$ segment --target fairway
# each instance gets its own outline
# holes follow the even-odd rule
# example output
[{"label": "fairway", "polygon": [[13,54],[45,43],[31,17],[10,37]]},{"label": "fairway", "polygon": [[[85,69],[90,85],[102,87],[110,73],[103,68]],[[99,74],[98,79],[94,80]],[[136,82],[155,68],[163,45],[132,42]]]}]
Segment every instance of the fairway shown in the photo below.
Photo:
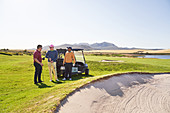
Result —
[{"label": "fairway", "polygon": [[[87,63],[89,66],[90,71],[90,75],[77,75],[73,76],[73,81],[60,81],[63,83],[50,82],[49,73],[48,71],[47,60],[43,61],[44,65],[43,70],[44,82],[42,84],[34,85],[33,82],[34,69],[32,56],[26,56],[28,55],[20,56],[10,56],[0,55],[0,111],[3,112],[40,112],[38,113],[46,112],[50,112],[56,108],[60,101],[62,99],[68,94],[77,88],[91,81],[99,78],[107,74],[112,74],[128,72],[144,72],[157,73],[170,72],[170,59],[153,59],[131,58],[120,58],[116,57],[96,56],[86,56]],[[113,60],[124,61],[122,62],[98,62],[102,60]],[[60,80],[63,78],[59,78]]]}]

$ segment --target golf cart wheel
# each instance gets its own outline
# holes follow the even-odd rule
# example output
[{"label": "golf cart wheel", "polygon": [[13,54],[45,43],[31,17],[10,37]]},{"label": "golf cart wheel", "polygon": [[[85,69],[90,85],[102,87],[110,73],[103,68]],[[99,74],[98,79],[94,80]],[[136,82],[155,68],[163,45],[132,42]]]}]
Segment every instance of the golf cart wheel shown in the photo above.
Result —
[{"label": "golf cart wheel", "polygon": [[89,69],[86,69],[85,71],[85,75],[89,75]]}]

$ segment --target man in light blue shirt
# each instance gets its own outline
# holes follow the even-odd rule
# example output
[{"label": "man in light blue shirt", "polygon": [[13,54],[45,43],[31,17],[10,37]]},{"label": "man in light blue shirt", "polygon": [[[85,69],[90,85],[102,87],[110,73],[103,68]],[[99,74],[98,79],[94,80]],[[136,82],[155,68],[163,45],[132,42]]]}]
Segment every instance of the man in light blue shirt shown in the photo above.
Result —
[{"label": "man in light blue shirt", "polygon": [[54,74],[56,82],[57,81],[59,81],[57,75],[56,61],[58,57],[58,53],[55,49],[54,51],[54,45],[50,45],[49,48],[50,46],[50,50],[47,52],[46,57],[47,59],[48,57],[48,64],[50,77],[50,81],[52,81],[52,71]]}]

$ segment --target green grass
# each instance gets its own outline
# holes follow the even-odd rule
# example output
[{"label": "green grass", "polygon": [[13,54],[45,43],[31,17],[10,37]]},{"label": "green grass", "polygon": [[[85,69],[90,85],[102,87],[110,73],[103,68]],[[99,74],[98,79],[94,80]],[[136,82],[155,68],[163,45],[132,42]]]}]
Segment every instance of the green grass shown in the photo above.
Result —
[{"label": "green grass", "polygon": [[[76,75],[73,77],[73,81],[62,81],[62,83],[53,83],[49,81],[49,74],[48,70],[47,61],[43,61],[44,65],[42,74],[45,76],[45,81],[43,84],[35,85],[33,84],[33,80],[34,70],[32,56],[10,56],[0,55],[0,111],[5,113],[8,112],[41,112],[39,113],[45,112],[49,112],[56,107],[59,103],[59,101],[76,88],[81,86],[91,81],[101,77],[105,74],[117,73],[128,72],[149,72],[153,73],[166,72],[170,72],[170,60],[166,59],[152,59],[130,58],[121,58],[101,56],[86,56],[87,62],[89,66],[90,71],[90,75]],[[107,60],[120,60],[125,62],[120,63],[116,63],[112,62],[113,63],[98,62],[104,59]]]}]

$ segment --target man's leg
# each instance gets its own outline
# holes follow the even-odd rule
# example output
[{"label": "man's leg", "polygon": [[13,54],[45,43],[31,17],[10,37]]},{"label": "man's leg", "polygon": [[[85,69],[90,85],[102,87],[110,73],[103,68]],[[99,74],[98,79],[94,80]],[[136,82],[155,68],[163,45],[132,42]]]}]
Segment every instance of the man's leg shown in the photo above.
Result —
[{"label": "man's leg", "polygon": [[69,78],[72,78],[72,64],[69,64]]},{"label": "man's leg", "polygon": [[55,78],[55,80],[58,80],[57,74],[56,63],[57,62],[54,62],[52,63],[53,67],[53,71]]},{"label": "man's leg", "polygon": [[69,66],[68,65],[70,64],[65,64],[65,73],[64,77],[67,79],[69,72],[68,74],[69,70],[68,68]]},{"label": "man's leg", "polygon": [[35,68],[34,81],[35,85],[37,82],[37,74],[38,76],[37,72],[38,70],[37,65],[38,64],[34,63]]},{"label": "man's leg", "polygon": [[48,62],[49,72],[51,82],[52,80],[52,66],[51,62]]},{"label": "man's leg", "polygon": [[38,81],[39,83],[42,82],[41,78],[42,68],[42,67],[39,63],[38,66],[39,64],[39,68]]}]

